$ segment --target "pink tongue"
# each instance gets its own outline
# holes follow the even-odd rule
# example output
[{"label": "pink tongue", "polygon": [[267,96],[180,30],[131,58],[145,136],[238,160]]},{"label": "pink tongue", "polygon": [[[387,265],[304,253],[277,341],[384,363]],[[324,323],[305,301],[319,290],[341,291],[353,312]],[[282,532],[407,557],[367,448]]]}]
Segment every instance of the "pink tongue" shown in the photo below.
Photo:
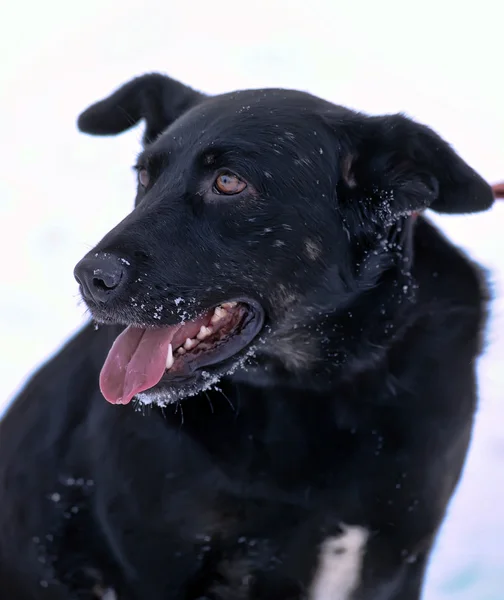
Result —
[{"label": "pink tongue", "polygon": [[176,326],[149,330],[129,326],[116,339],[106,359],[100,375],[100,389],[107,401],[116,404],[128,404],[135,394],[155,386],[161,379],[165,371],[169,345],[180,326]]}]

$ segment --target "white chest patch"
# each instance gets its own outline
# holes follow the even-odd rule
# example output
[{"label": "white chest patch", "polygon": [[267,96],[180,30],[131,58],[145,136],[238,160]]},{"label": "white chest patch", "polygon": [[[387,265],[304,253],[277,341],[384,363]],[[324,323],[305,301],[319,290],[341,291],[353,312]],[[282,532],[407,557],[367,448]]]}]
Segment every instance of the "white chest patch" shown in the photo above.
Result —
[{"label": "white chest patch", "polygon": [[370,534],[364,527],[342,525],[343,532],[340,536],[328,538],[322,543],[319,554],[318,567],[310,589],[309,600],[351,600],[352,594],[359,586],[362,565],[366,543]]}]

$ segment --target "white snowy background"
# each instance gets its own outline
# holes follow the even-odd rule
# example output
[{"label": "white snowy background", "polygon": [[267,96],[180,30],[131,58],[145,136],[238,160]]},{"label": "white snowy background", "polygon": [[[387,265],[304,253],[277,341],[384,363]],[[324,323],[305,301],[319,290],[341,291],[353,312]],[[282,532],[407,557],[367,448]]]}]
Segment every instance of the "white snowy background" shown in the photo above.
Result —
[{"label": "white snowy background", "polygon": [[[80,111],[136,74],[157,69],[207,92],[216,93],[244,87],[279,86],[304,89],[338,103],[372,113],[403,112],[437,129],[488,181],[504,180],[504,59],[502,6],[495,0],[480,0],[467,5],[459,1],[427,0],[412,2],[333,0],[322,1],[244,0],[206,2],[145,0],[67,2],[62,0],[4,2],[0,12],[0,220],[2,245],[0,287],[0,413],[32,371],[50,356],[85,321],[72,274],[74,264],[102,235],[132,208],[134,177],[129,167],[138,151],[141,128],[115,138],[94,138],[78,134],[74,121]],[[467,217],[434,217],[453,240],[491,270],[495,294],[489,331],[489,347],[479,365],[481,399],[473,443],[463,480],[453,501],[429,571],[425,600],[504,600],[504,202],[485,214]]]}]

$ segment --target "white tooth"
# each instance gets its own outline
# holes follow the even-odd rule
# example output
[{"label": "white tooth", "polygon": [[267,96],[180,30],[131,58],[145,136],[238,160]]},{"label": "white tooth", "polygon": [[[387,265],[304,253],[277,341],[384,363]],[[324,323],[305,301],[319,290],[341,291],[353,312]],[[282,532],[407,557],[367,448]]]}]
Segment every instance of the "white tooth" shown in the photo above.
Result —
[{"label": "white tooth", "polygon": [[228,302],[223,304],[220,306],[224,309],[228,309],[233,308],[237,306],[237,302]]},{"label": "white tooth", "polygon": [[200,331],[196,336],[199,341],[203,340],[207,337],[212,333],[213,333],[213,329],[211,327],[201,326]]},{"label": "white tooth", "polygon": [[170,343],[168,349],[168,354],[166,362],[166,369],[170,369],[173,366],[174,362],[173,351],[172,346]]},{"label": "white tooth", "polygon": [[189,338],[187,338],[184,344],[184,348],[187,350],[190,350],[196,346],[199,342],[196,340]]},{"label": "white tooth", "polygon": [[177,354],[178,354],[182,355],[186,353],[186,351],[183,347],[179,347],[177,350]]},{"label": "white tooth", "polygon": [[216,323],[226,316],[227,312],[224,308],[220,307],[216,307],[214,311],[214,313],[211,318],[211,323],[214,324]]}]

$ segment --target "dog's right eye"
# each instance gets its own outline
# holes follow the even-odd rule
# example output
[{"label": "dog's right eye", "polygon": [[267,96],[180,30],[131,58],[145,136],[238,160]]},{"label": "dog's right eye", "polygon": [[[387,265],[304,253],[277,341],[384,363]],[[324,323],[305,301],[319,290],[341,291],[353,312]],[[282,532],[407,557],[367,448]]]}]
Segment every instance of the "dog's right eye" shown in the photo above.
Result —
[{"label": "dog's right eye", "polygon": [[142,187],[147,188],[150,182],[150,176],[148,171],[144,168],[143,168],[138,171],[138,179],[139,183]]},{"label": "dog's right eye", "polygon": [[227,195],[234,195],[239,193],[244,190],[248,186],[245,182],[237,176],[232,173],[226,172],[220,174],[216,179],[213,186],[214,191],[218,194]]}]

